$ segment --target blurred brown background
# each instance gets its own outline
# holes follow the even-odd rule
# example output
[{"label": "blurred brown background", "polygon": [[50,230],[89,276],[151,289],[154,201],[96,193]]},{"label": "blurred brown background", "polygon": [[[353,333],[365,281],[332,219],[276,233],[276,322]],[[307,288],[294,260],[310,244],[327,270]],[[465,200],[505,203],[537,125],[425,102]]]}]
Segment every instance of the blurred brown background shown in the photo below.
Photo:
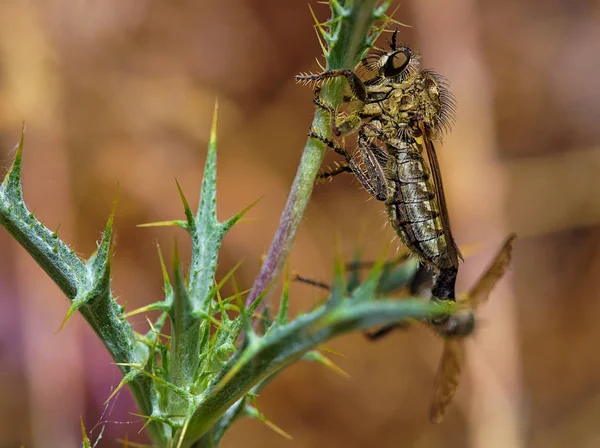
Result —
[{"label": "blurred brown background", "polygon": [[[347,380],[314,364],[297,364],[281,375],[259,398],[262,411],[295,438],[289,443],[257,421],[243,420],[225,437],[224,447],[600,447],[599,273],[600,210],[600,1],[560,0],[522,2],[404,0],[394,18],[413,26],[401,29],[401,39],[423,53],[425,63],[449,78],[459,106],[456,127],[438,148],[455,236],[470,255],[461,269],[460,286],[464,290],[477,278],[506,234],[519,233],[512,272],[481,311],[482,326],[469,343],[469,363],[457,398],[441,426],[429,425],[427,411],[441,340],[421,328],[393,335],[374,345],[355,334],[335,341],[330,346],[348,356],[334,360],[352,376]],[[23,119],[27,125],[24,177],[25,197],[31,209],[50,228],[61,226],[60,235],[84,257],[94,250],[118,189],[114,291],[130,310],[162,297],[155,241],[169,254],[176,238],[183,251],[189,251],[184,233],[169,229],[139,229],[136,224],[183,216],[173,178],[178,179],[192,204],[197,201],[213,103],[219,96],[219,214],[222,220],[264,195],[249,217],[226,237],[219,265],[221,275],[243,258],[237,281],[249,288],[277,225],[313,113],[310,89],[293,84],[294,73],[318,69],[314,59],[320,53],[305,0],[226,0],[221,2],[137,0],[12,0],[0,2],[0,140],[2,172],[10,165]],[[101,447],[119,446],[118,437],[144,442],[131,398],[125,391],[107,408],[102,405],[121,378],[100,343],[78,315],[59,334],[55,334],[69,305],[54,285],[4,230],[0,230],[0,447],[80,447],[79,414]],[[326,280],[330,277],[333,235],[340,233],[347,256],[359,240],[373,257],[392,236],[381,207],[347,176],[316,188],[291,257],[292,267],[306,275]],[[307,286],[294,285],[293,309],[307,309],[321,294]],[[142,315],[132,319],[137,330],[147,328]],[[320,18],[328,18],[327,7],[314,5]]]}]

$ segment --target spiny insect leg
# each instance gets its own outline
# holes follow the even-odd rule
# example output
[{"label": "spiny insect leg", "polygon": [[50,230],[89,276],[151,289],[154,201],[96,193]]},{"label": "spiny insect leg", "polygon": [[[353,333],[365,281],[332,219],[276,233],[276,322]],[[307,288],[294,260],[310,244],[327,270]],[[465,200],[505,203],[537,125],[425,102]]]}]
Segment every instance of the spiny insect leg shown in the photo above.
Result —
[{"label": "spiny insect leg", "polygon": [[323,282],[317,280],[302,276],[301,275],[297,273],[293,273],[292,276],[292,280],[298,282],[307,284],[315,287],[329,291],[331,290],[331,286]]},{"label": "spiny insect leg", "polygon": [[342,164],[338,164],[336,167],[321,171],[317,177],[317,182],[323,181],[327,179],[330,179],[339,174],[346,172],[353,173],[352,169],[348,166],[347,162]]},{"label": "spiny insect leg", "polygon": [[320,141],[345,158],[348,167],[354,174],[366,190],[374,197],[378,200],[385,200],[385,197],[382,199],[380,193],[372,183],[368,176],[357,164],[349,153],[343,148],[334,142],[318,134],[312,127],[308,134],[308,136]]},{"label": "spiny insect leg", "polygon": [[[343,119],[338,124],[338,115],[336,110],[322,101],[319,95],[320,87],[315,90],[315,94],[313,101],[316,106],[322,109],[330,115],[330,125],[336,136],[347,135],[358,129],[362,123],[362,119],[358,113],[353,114]],[[350,102],[353,98],[349,97],[344,97],[344,100],[348,99]]]},{"label": "spiny insect leg", "polygon": [[345,158],[348,165],[352,171],[356,174],[355,170],[360,170],[348,152],[342,147],[331,140],[317,133],[315,129],[311,128],[308,134],[309,137],[320,141],[326,145]]},{"label": "spiny insect leg", "polygon": [[352,92],[359,100],[366,102],[367,98],[367,93],[365,85],[359,77],[352,70],[346,69],[342,69],[327,71],[317,74],[306,74],[296,75],[295,78],[297,82],[310,83],[322,83],[334,78],[342,76],[346,78]]}]

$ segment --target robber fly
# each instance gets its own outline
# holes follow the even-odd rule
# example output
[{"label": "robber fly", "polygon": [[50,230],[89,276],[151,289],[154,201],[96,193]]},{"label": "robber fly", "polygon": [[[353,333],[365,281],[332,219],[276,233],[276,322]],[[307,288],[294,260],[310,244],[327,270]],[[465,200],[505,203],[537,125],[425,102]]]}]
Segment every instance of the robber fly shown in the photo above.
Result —
[{"label": "robber fly", "polygon": [[[441,175],[433,141],[438,139],[452,127],[455,103],[445,77],[422,67],[420,56],[409,47],[397,45],[397,29],[391,39],[389,51],[377,50],[362,60],[362,66],[371,74],[364,82],[355,71],[346,69],[326,71],[318,74],[301,74],[295,78],[299,82],[315,84],[314,104],[329,114],[332,131],[338,137],[358,133],[358,161],[342,146],[311,129],[309,136],[322,142],[344,157],[345,163],[319,177],[326,178],[345,172],[353,173],[372,196],[385,203],[391,224],[406,247],[434,272],[435,277],[431,289],[431,299],[455,301],[455,285],[461,254],[453,238],[445,200]],[[485,299],[508,266],[514,235],[510,235],[490,268],[469,294],[459,299],[456,312],[452,316],[430,321],[435,330],[445,338],[444,349],[437,375],[431,418],[432,422],[439,422],[455,393],[463,360],[462,338],[474,331],[474,309]],[[348,82],[352,95],[344,97],[343,102],[349,105],[356,103],[356,109],[350,113],[340,113],[320,99],[321,87],[326,81],[343,76]]]},{"label": "robber fly", "polygon": [[[362,61],[362,65],[371,75],[366,81],[361,80],[355,71],[346,69],[326,71],[318,74],[303,74],[296,76],[296,81],[315,84],[315,104],[330,115],[331,127],[335,136],[344,136],[357,132],[359,162],[342,146],[311,129],[309,136],[322,142],[344,157],[346,163],[320,176],[325,178],[344,172],[353,173],[369,193],[378,200],[385,202],[390,222],[405,246],[423,262],[434,270],[436,276],[431,293],[433,298],[439,300],[455,300],[455,283],[461,255],[452,235],[439,166],[433,142],[450,129],[455,109],[455,102],[444,77],[422,67],[420,56],[409,47],[397,45],[397,29],[393,34],[389,51],[376,50]],[[345,77],[353,95],[344,97],[344,103],[357,103],[355,111],[349,114],[339,113],[321,100],[320,93],[322,84],[336,77]],[[439,331],[444,334],[469,334],[474,324],[472,314],[443,319],[437,323]]]}]

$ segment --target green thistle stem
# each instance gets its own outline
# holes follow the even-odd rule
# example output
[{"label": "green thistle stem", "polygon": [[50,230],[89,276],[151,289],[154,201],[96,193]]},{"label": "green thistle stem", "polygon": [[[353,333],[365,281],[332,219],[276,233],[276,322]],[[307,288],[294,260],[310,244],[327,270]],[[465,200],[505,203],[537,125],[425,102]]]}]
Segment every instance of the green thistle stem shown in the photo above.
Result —
[{"label": "green thistle stem", "polygon": [[[309,138],[306,143],[300,163],[284,210],[276,233],[260,271],[246,302],[248,306],[278,277],[290,251],[310,198],[316,178],[325,154],[325,148],[322,143]],[[328,50],[326,54],[327,69],[330,70],[355,67],[368,49],[369,36],[372,35],[374,22],[382,17],[385,7],[376,8],[377,0],[365,0],[359,1],[331,2],[333,21],[342,14],[344,18],[331,27],[328,42]],[[340,104],[344,90],[344,84],[341,79],[326,85],[322,92],[322,97],[326,103],[335,107]],[[321,135],[330,135],[329,120],[321,111],[317,109],[312,125]]]}]

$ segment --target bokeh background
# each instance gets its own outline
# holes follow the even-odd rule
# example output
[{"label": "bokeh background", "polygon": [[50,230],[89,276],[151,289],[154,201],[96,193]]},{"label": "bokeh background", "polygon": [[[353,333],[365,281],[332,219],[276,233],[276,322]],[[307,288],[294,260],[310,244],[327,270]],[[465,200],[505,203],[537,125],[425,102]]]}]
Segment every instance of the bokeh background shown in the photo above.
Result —
[{"label": "bokeh background", "polygon": [[[332,342],[331,347],[345,355],[334,360],[352,376],[348,380],[314,364],[297,364],[286,371],[260,395],[261,410],[295,438],[288,442],[257,421],[240,421],[226,437],[223,447],[600,447],[600,334],[599,315],[600,233],[600,2],[591,0],[481,1],[404,0],[394,18],[413,27],[401,29],[401,39],[423,53],[425,64],[448,77],[459,105],[456,126],[438,147],[455,238],[467,254],[458,285],[465,290],[477,278],[506,234],[518,233],[512,270],[481,312],[481,326],[469,343],[468,363],[458,395],[442,425],[431,426],[426,417],[441,340],[423,328],[397,333],[374,345],[355,334]],[[314,57],[320,54],[306,0],[161,1],[157,0],[12,0],[0,2],[0,163],[4,172],[10,165],[23,120],[27,125],[24,177],[25,198],[38,217],[86,257],[94,250],[118,190],[119,200],[116,219],[115,292],[130,310],[162,297],[156,241],[170,254],[176,241],[185,257],[190,253],[184,233],[171,229],[140,229],[137,224],[183,216],[174,181],[178,179],[192,204],[197,201],[214,99],[220,99],[218,199],[220,218],[228,217],[262,196],[260,203],[225,239],[219,266],[220,276],[243,259],[237,278],[241,286],[250,287],[279,220],[313,113],[311,90],[293,83],[293,74],[318,68]],[[131,397],[124,391],[106,408],[103,403],[121,378],[99,341],[78,315],[60,333],[56,332],[69,305],[56,287],[4,230],[0,230],[0,447],[80,447],[79,415],[101,447],[119,447],[118,438],[145,442]],[[381,208],[348,176],[316,188],[291,257],[292,267],[305,275],[329,280],[336,233],[346,256],[360,243],[368,256],[376,256],[383,244],[389,244],[391,254],[398,248]],[[305,285],[293,285],[294,311],[308,309],[322,294]],[[328,18],[327,8],[312,2],[319,17]],[[146,329],[144,316],[132,320],[137,330]]]}]

